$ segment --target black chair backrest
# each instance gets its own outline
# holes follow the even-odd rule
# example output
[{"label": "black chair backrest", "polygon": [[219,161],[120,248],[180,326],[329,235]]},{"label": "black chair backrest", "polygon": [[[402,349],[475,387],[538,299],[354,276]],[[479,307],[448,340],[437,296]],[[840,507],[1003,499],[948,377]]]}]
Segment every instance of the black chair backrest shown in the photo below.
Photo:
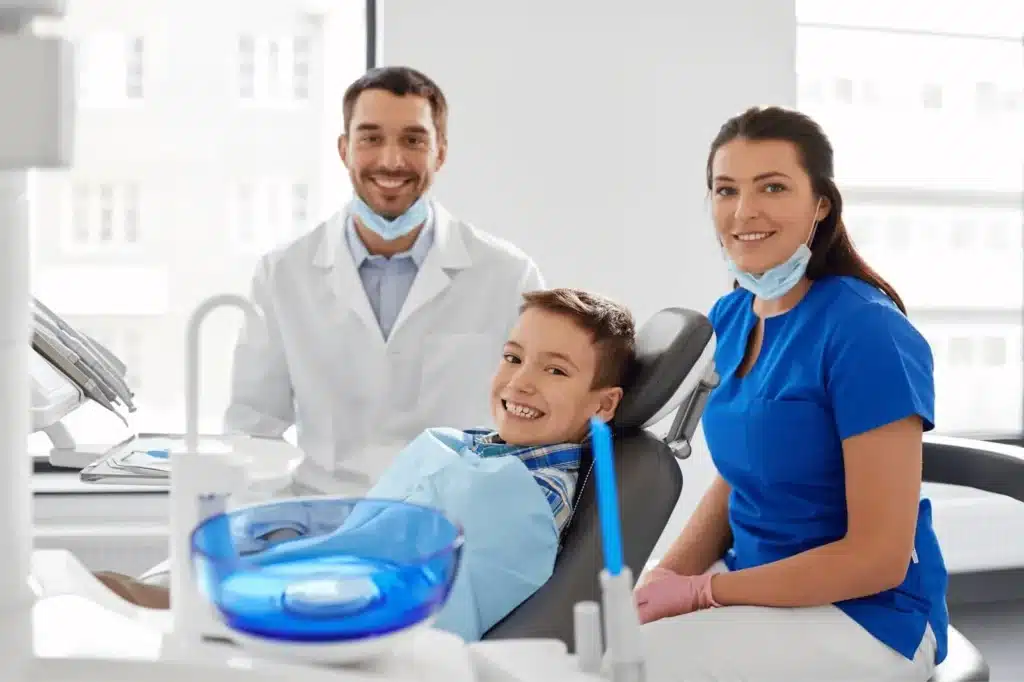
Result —
[{"label": "black chair backrest", "polygon": [[954,485],[1007,496],[1024,503],[1024,448],[1008,445],[972,439],[926,435],[924,440],[923,463],[923,481]]},{"label": "black chair backrest", "polygon": [[[637,331],[638,365],[612,425],[615,435],[615,463],[622,528],[624,562],[639,576],[678,501],[682,486],[682,475],[678,461],[666,442],[644,429],[662,413],[668,414],[685,399],[677,391],[698,367],[698,362],[714,335],[710,323],[702,314],[672,307],[657,314]],[[551,579],[533,595],[488,632],[483,639],[548,638],[561,640],[573,648],[573,606],[580,601],[600,601],[599,573],[604,564],[591,456],[586,452],[580,470],[573,516],[562,538],[562,545]]]}]

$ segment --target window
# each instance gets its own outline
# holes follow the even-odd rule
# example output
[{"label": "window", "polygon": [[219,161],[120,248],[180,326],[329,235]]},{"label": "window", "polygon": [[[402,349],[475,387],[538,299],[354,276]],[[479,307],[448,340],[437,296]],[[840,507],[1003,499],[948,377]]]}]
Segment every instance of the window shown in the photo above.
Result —
[{"label": "window", "polygon": [[239,97],[243,99],[255,99],[256,87],[256,46],[255,39],[251,36],[241,36],[238,43]]},{"label": "window", "polygon": [[74,253],[123,250],[134,248],[140,243],[140,193],[137,184],[111,182],[89,183],[74,182],[70,185],[69,192],[65,236],[61,241],[63,250]]},{"label": "window", "polygon": [[292,184],[291,211],[291,218],[293,233],[300,234],[306,230],[309,222],[309,187],[305,184]]},{"label": "window", "polygon": [[[176,3],[73,3],[60,30],[76,36],[82,61],[78,75],[86,108],[121,108],[114,117],[86,111],[75,121],[76,153],[71,170],[38,174],[33,207],[33,291],[54,311],[95,334],[128,364],[137,391],[134,430],[180,432],[184,427],[184,334],[189,315],[205,298],[224,293],[246,294],[258,259],[265,251],[296,237],[338,208],[351,192],[334,150],[344,88],[366,70],[366,7],[360,2],[309,3],[302,0],[256,3],[244,13],[214,12],[198,0],[182,0]],[[203,328],[201,426],[210,433],[220,431],[229,388],[232,352],[241,317],[228,309],[211,314]],[[157,26],[187,26],[197,17],[215,17],[201,32],[177,38]],[[271,117],[258,110],[265,104],[277,109]],[[254,105],[239,109],[241,99]]]},{"label": "window", "polygon": [[941,86],[934,84],[926,84],[923,89],[922,94],[922,103],[925,109],[940,109],[943,105],[943,91]]},{"label": "window", "polygon": [[845,104],[851,104],[854,100],[854,82],[848,78],[838,78],[835,82],[835,94],[836,100]]},{"label": "window", "polygon": [[245,34],[238,37],[238,95],[241,100],[263,105],[287,104],[309,100],[311,93],[311,81],[312,41],[308,35],[280,36],[260,36]]},{"label": "window", "polygon": [[309,219],[309,185],[301,183],[290,183],[282,180],[263,179],[237,183],[232,194],[233,204],[231,208],[234,246],[243,250],[266,250],[297,237],[306,230]]},{"label": "window", "polygon": [[310,95],[310,81],[311,77],[310,64],[312,58],[311,49],[311,42],[307,36],[299,36],[294,39],[293,49],[292,80],[293,95],[295,99],[302,100],[308,99]]},{"label": "window", "polygon": [[126,81],[125,88],[126,96],[130,99],[141,99],[143,95],[143,77],[144,43],[141,37],[132,38],[129,42],[126,60]]},{"label": "window", "polygon": [[1001,336],[988,336],[983,339],[981,356],[983,365],[989,367],[1003,367],[1008,364],[1007,339]]},{"label": "window", "polygon": [[978,82],[975,87],[975,106],[979,113],[988,114],[1019,113],[1024,110],[1024,87],[1003,86],[990,82]]},{"label": "window", "polygon": [[77,51],[79,96],[82,107],[99,108],[124,105],[141,101],[144,96],[145,64],[145,38],[138,36],[128,36],[117,33],[99,33],[84,37],[79,42]]},{"label": "window", "polygon": [[970,4],[920,1],[846,3],[839,0],[798,0],[798,106],[819,121],[832,138],[837,164],[837,181],[844,195],[845,222],[864,257],[901,293],[912,319],[932,345],[936,368],[936,430],[945,433],[1020,434],[1024,429],[1024,349],[1021,342],[1024,313],[1024,128],[1020,124],[1024,101],[1024,11],[1019,3],[985,0]]}]

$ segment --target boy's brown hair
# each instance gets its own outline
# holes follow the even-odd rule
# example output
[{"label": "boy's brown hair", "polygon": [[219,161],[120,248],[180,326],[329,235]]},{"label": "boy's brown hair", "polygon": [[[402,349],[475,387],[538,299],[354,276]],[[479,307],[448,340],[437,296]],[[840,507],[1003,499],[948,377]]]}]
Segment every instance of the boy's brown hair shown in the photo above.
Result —
[{"label": "boy's brown hair", "polygon": [[592,387],[596,389],[624,386],[633,372],[636,359],[635,323],[631,312],[625,307],[603,296],[581,290],[568,288],[557,288],[524,293],[520,313],[533,308],[567,316],[583,329],[591,334],[598,354],[598,362]]}]

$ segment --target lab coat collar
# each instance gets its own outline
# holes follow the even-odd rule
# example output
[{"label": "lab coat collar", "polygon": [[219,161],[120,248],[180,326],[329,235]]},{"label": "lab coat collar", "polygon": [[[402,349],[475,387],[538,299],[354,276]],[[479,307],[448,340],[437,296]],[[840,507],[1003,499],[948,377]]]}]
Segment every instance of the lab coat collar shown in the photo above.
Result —
[{"label": "lab coat collar", "polygon": [[[392,258],[410,258],[418,269],[422,266],[433,244],[435,231],[433,215],[431,215],[418,235],[410,249],[404,252],[397,254]],[[371,255],[357,232],[354,219],[350,217],[346,222],[344,229],[345,240],[357,269],[361,267],[366,260],[378,259],[383,257]]]},{"label": "lab coat collar", "polygon": [[394,339],[409,317],[446,290],[450,284],[453,272],[469,267],[473,262],[463,239],[463,231],[459,222],[436,201],[430,201],[433,220],[433,244],[427,251],[413,284],[387,339],[385,339],[362,284],[355,260],[345,238],[346,223],[352,217],[349,205],[328,220],[312,262],[327,275],[330,290],[335,302],[333,307],[340,303],[359,317],[365,326],[373,330],[373,337],[383,345]]},{"label": "lab coat collar", "polygon": [[[420,266],[431,263],[431,253],[436,251],[438,256],[437,265],[444,270],[458,270],[468,267],[473,263],[464,241],[457,221],[437,200],[430,200],[432,222],[433,242]],[[324,236],[314,256],[314,265],[327,269],[334,269],[340,257],[346,259],[349,263],[353,262],[345,237],[346,226],[352,218],[351,205],[347,204],[344,208],[328,219]]]}]

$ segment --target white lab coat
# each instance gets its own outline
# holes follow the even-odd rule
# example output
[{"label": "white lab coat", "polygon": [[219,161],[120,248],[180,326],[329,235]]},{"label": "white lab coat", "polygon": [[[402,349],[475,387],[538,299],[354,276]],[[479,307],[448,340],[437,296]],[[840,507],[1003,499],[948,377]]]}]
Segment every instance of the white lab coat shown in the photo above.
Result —
[{"label": "white lab coat", "polygon": [[428,427],[490,426],[489,387],[505,338],[517,318],[522,292],[543,288],[543,280],[535,263],[520,250],[459,220],[434,201],[435,237],[387,341],[383,337],[344,238],[347,208],[309,234],[261,259],[252,282],[252,299],[263,313],[264,325],[244,327],[234,354],[232,397],[225,417],[227,431],[278,437],[295,422],[299,446],[308,458],[302,469],[308,488],[333,493],[323,481],[345,481],[365,490],[383,472],[399,449]]}]

